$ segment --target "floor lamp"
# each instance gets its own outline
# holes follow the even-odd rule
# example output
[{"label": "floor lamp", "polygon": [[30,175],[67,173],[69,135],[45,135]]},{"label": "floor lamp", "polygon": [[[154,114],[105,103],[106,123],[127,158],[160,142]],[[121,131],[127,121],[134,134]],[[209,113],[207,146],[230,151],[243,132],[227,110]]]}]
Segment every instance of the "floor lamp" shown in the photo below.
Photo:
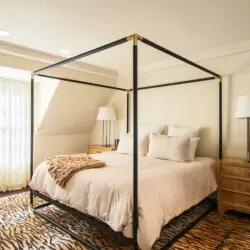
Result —
[{"label": "floor lamp", "polygon": [[98,112],[97,119],[98,120],[103,121],[102,132],[102,146],[106,146],[106,147],[111,145],[110,141],[111,133],[111,121],[115,121],[116,119],[115,111],[114,108],[110,107],[100,107]]},{"label": "floor lamp", "polygon": [[247,121],[247,161],[250,162],[250,96],[242,96],[238,98],[236,110],[235,114],[235,118],[238,119],[246,119]]}]

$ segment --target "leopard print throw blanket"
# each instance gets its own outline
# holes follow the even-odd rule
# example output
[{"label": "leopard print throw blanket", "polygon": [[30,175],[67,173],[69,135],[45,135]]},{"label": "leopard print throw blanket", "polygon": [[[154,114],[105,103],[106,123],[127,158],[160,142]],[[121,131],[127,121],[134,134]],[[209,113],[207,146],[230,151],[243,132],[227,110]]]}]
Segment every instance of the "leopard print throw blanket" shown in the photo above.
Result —
[{"label": "leopard print throw blanket", "polygon": [[51,176],[60,187],[64,188],[67,183],[72,176],[79,171],[94,168],[100,168],[105,166],[105,163],[101,161],[93,159],[93,158],[84,153],[83,154],[67,155],[60,155],[46,158],[46,163],[48,167],[48,170]]}]

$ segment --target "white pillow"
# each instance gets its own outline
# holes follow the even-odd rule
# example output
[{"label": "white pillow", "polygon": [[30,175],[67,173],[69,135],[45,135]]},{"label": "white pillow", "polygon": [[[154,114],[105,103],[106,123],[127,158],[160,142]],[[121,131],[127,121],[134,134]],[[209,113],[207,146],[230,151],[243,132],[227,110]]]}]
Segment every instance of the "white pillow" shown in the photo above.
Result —
[{"label": "white pillow", "polygon": [[191,128],[179,127],[175,125],[170,125],[168,128],[168,136],[172,137],[181,136],[186,136],[190,138],[198,137],[199,135],[200,128]]},{"label": "white pillow", "polygon": [[200,137],[194,137],[196,138],[191,138],[189,139],[188,154],[188,159],[189,161],[193,161],[195,158],[195,156],[198,144],[199,143]]},{"label": "white pillow", "polygon": [[162,126],[139,126],[138,130],[138,134],[140,135],[144,135],[148,134],[149,135],[150,133],[154,133],[161,134],[164,128],[164,126],[160,125]]},{"label": "white pillow", "polygon": [[174,125],[170,125],[168,131],[168,136],[172,137],[183,136],[189,137],[191,139],[189,142],[188,157],[189,161],[193,161],[195,157],[196,152],[199,140],[200,140],[199,135],[200,128],[191,128],[179,127]]},{"label": "white pillow", "polygon": [[[143,156],[147,155],[148,152],[149,136],[150,133],[162,133],[164,126],[139,126],[138,129],[138,140],[139,138],[138,147],[138,151],[139,155]],[[133,152],[133,133],[129,133],[127,134],[121,133],[120,135],[120,139],[117,151],[119,153],[128,154],[132,154]]]},{"label": "white pillow", "polygon": [[[133,154],[133,135],[131,134],[123,134],[121,133],[119,142],[118,147],[116,152],[118,153],[125,154]],[[147,154],[148,150],[148,136],[147,134],[145,135],[139,135],[138,140],[138,153],[140,156],[144,156]]]},{"label": "white pillow", "polygon": [[188,161],[189,159],[188,151],[189,141],[190,139],[187,137],[168,137],[167,135],[151,134],[150,135],[149,151],[147,155],[148,156],[156,158],[164,159],[181,162]]}]

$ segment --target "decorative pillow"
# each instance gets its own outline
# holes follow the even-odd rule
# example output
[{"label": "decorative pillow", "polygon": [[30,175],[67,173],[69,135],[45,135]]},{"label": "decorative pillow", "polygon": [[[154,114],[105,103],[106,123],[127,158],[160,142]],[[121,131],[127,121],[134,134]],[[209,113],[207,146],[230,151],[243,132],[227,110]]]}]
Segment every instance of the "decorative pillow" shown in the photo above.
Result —
[{"label": "decorative pillow", "polygon": [[[138,127],[138,138],[139,140],[138,145],[138,149],[139,155],[143,156],[147,155],[148,151],[149,135],[151,133],[162,133],[164,126],[142,126]],[[121,133],[120,135],[120,139],[119,144],[117,149],[117,153],[130,154],[134,153],[133,152],[133,133],[129,133],[127,134]]]},{"label": "decorative pillow", "polygon": [[143,135],[153,133],[161,134],[164,128],[164,126],[139,126],[138,130],[138,134],[141,135]]},{"label": "decorative pillow", "polygon": [[189,159],[188,150],[189,142],[189,138],[187,137],[170,137],[166,135],[152,134],[150,136],[149,151],[147,155],[148,156],[156,158],[165,159],[180,162],[188,161]]},{"label": "decorative pillow", "polygon": [[[123,134],[121,133],[119,142],[118,147],[116,152],[118,153],[125,154],[133,154],[133,135],[131,134]],[[145,135],[139,135],[138,140],[138,153],[140,156],[144,156],[147,154],[148,150],[148,136],[147,134]]]},{"label": "decorative pillow", "polygon": [[186,136],[190,138],[198,137],[199,135],[200,128],[191,128],[179,127],[174,125],[170,125],[168,129],[168,136],[172,137],[181,136]]},{"label": "decorative pillow", "polygon": [[188,154],[188,159],[189,161],[193,161],[195,158],[195,156],[198,144],[199,143],[200,137],[194,137],[196,138],[191,138],[189,139]]}]

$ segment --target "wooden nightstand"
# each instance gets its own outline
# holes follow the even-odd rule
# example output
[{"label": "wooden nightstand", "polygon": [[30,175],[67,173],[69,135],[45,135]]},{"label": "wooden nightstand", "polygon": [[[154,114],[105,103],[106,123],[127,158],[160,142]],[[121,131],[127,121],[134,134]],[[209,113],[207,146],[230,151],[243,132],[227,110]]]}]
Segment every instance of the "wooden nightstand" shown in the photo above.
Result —
[{"label": "wooden nightstand", "polygon": [[229,209],[247,213],[250,213],[250,163],[238,159],[228,158],[219,161],[218,164],[217,174],[218,186],[218,212],[223,215]]},{"label": "wooden nightstand", "polygon": [[114,146],[113,145],[105,147],[106,146],[98,145],[89,145],[88,150],[88,154],[94,154],[101,153],[109,151],[114,151],[118,149]]}]

